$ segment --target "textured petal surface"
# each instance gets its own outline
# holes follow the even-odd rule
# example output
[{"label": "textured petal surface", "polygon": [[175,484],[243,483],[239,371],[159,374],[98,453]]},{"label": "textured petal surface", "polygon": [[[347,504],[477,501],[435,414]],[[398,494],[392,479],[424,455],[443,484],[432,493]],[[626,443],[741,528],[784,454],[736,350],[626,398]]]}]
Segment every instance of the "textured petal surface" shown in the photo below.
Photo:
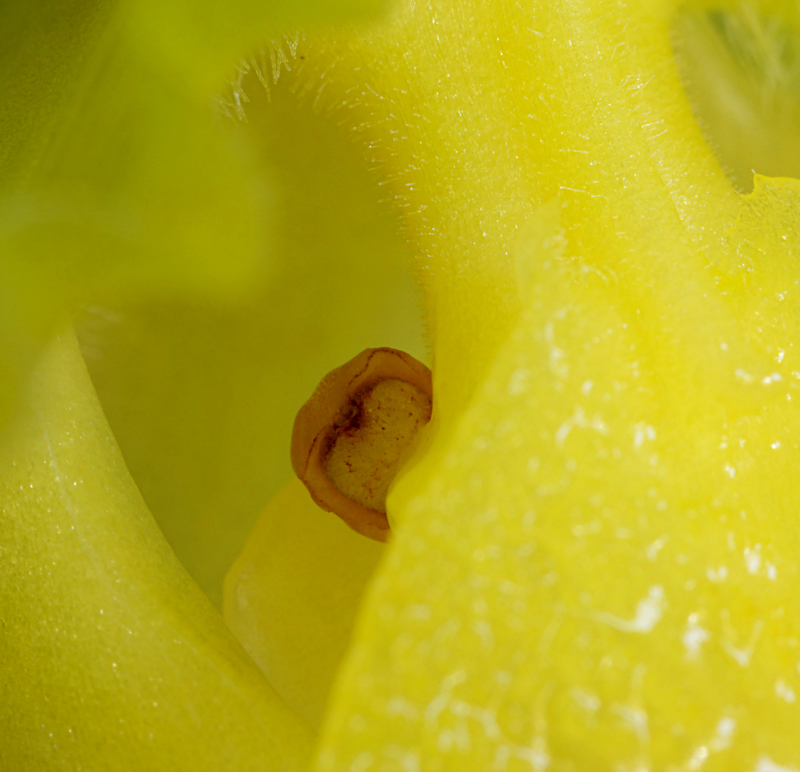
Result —
[{"label": "textured petal surface", "polygon": [[[430,475],[424,491],[395,502],[402,525],[368,607],[355,651],[343,679],[320,769],[345,769],[359,758],[367,769],[386,761],[429,769],[662,769],[692,769],[692,760],[708,756],[708,769],[753,770],[767,757],[795,770],[800,759],[796,738],[800,616],[797,600],[797,496],[791,472],[800,460],[791,427],[797,425],[797,394],[787,370],[782,385],[749,384],[764,404],[752,411],[748,397],[709,400],[703,384],[684,394],[695,410],[677,411],[643,362],[659,353],[635,328],[636,311],[616,294],[575,287],[540,253],[543,264],[532,285],[533,297],[440,460],[411,478]],[[732,380],[733,371],[718,370],[719,381]],[[789,332],[779,338],[787,346],[794,336]]]},{"label": "textured petal surface", "polygon": [[800,768],[796,739],[800,617],[796,599],[797,495],[791,474],[797,463],[796,289],[800,233],[796,181],[758,181],[752,197],[738,196],[714,160],[684,98],[670,45],[670,4],[556,3],[532,9],[501,1],[493,4],[408,3],[379,36],[308,42],[308,90],[329,106],[356,129],[408,214],[433,311],[435,409],[433,446],[398,485],[389,503],[398,534],[373,585],[324,732],[319,769],[752,769]]},{"label": "textured petal surface", "polygon": [[93,392],[73,335],[64,335],[49,348],[35,372],[24,411],[0,451],[0,617],[4,634],[0,637],[0,724],[3,728],[0,768],[30,772],[58,769],[150,770],[295,770],[304,768],[309,750],[309,732],[266,683],[206,599],[176,561],[128,475]]}]

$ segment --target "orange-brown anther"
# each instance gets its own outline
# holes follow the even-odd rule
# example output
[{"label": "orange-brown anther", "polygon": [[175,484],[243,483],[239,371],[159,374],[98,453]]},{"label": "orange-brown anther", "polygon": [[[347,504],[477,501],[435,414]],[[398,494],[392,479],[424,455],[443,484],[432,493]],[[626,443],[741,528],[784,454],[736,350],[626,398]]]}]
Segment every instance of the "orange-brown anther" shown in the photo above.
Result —
[{"label": "orange-brown anther", "polygon": [[432,386],[430,369],[406,353],[387,347],[366,350],[325,377],[309,400],[298,413],[294,425],[291,448],[292,467],[319,506],[337,515],[357,532],[379,541],[386,541],[389,531],[385,501],[387,491],[418,430],[429,421],[431,413]]}]

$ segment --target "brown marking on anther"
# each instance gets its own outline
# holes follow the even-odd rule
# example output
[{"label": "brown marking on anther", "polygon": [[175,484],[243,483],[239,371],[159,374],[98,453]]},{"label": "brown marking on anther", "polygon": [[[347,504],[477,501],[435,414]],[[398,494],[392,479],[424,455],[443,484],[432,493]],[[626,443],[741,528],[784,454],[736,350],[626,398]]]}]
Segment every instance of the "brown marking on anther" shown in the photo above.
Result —
[{"label": "brown marking on anther", "polygon": [[[291,461],[295,472],[320,507],[337,515],[357,532],[379,541],[387,541],[389,529],[385,506],[385,491],[416,430],[429,421],[432,386],[430,370],[408,354],[388,347],[366,350],[325,377],[295,419],[291,447]],[[381,387],[380,392],[391,391],[385,398],[388,420],[397,412],[396,401],[406,399],[415,404],[406,411],[411,423],[393,432],[397,443],[381,445],[378,438],[387,431],[382,422],[381,403],[373,394],[375,387],[386,381],[400,381],[407,385]],[[369,453],[374,450],[381,455],[374,459],[374,469],[370,468]],[[337,475],[336,481],[332,480],[329,471]],[[348,474],[341,476],[345,466]]]}]

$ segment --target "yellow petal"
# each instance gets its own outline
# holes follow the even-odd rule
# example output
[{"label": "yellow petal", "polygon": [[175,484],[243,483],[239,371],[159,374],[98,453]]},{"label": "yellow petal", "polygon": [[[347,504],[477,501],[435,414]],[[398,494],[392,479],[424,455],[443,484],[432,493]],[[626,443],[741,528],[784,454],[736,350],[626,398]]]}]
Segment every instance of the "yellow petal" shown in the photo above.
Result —
[{"label": "yellow petal", "polygon": [[295,478],[276,495],[262,514],[245,547],[226,578],[225,620],[283,699],[314,728],[318,729],[323,717],[332,682],[352,636],[356,614],[363,593],[385,548],[380,544],[357,534],[331,513],[321,510],[312,500],[302,483]]},{"label": "yellow petal", "polygon": [[97,402],[72,334],[65,334],[50,347],[36,369],[26,408],[0,451],[0,555],[0,615],[3,633],[0,637],[0,722],[4,728],[0,753],[3,769],[36,772],[57,768],[179,770],[304,769],[309,749],[309,732],[265,682],[206,599],[178,563],[146,509],[126,469]]},{"label": "yellow petal", "polygon": [[797,428],[795,285],[800,238],[796,182],[764,183],[750,199],[736,195],[708,148],[684,98],[670,44],[671,4],[558,3],[528,8],[501,2],[492,5],[444,3],[434,9],[409,2],[379,35],[308,43],[308,61],[317,53],[328,84],[322,98],[357,128],[408,210],[409,229],[424,262],[434,321],[434,445],[388,499],[398,533],[368,597],[354,647],[341,675],[323,736],[318,769],[693,769],[705,762],[729,770],[797,768],[800,614],[796,597]]},{"label": "yellow petal", "polygon": [[[454,434],[429,464],[421,463],[395,497],[399,535],[371,592],[358,638],[339,685],[321,755],[320,769],[347,769],[359,759],[404,763],[411,768],[593,768],[678,768],[713,752],[727,770],[752,770],[765,758],[794,769],[799,761],[795,730],[798,721],[800,610],[795,589],[798,556],[796,467],[797,388],[786,381],[748,384],[763,407],[744,409],[737,398],[709,398],[706,383],[682,394],[689,403],[682,412],[670,410],[673,396],[646,363],[658,358],[661,346],[638,328],[636,310],[616,293],[576,285],[541,251],[528,305]],[[684,339],[687,354],[701,355],[701,346]],[[733,379],[734,372],[718,369],[717,379]],[[780,289],[791,292],[793,278]]]}]

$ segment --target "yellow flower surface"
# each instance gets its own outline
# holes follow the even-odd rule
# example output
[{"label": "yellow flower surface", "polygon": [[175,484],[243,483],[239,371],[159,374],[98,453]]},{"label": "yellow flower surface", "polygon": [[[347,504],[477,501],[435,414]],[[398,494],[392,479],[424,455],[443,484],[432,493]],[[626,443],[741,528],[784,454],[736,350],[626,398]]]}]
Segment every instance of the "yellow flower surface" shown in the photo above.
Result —
[{"label": "yellow flower surface", "polygon": [[[260,52],[262,41],[294,27],[371,11],[373,3],[203,3],[127,0],[114,8],[76,2],[15,4],[2,24],[4,50],[0,204],[0,512],[0,769],[331,770],[546,770],[800,772],[800,628],[796,470],[798,466],[800,182],[759,175],[749,196],[740,193],[744,149],[720,138],[730,182],[684,92],[674,49],[682,8],[668,0],[404,1],[370,26],[309,33]],[[376,190],[399,210],[425,300],[434,375],[434,416],[422,443],[388,495],[394,538],[386,548],[365,542],[313,505],[298,482],[279,488],[224,584],[226,619],[257,669],[189,574],[215,603],[261,490],[277,490],[288,469],[288,425],[319,376],[367,346],[419,344],[401,297],[404,251],[374,201]],[[81,344],[126,461],[119,452],[71,334],[43,344],[75,305],[141,301],[113,319],[94,357],[86,327]],[[748,4],[749,12],[799,37],[796,2]],[[271,103],[251,92],[270,52],[285,66]],[[215,115],[209,104],[241,60],[233,89],[217,105],[248,124]],[[373,180],[353,161],[342,134],[349,131]],[[140,496],[137,484],[186,569],[175,558]],[[739,4],[725,3],[715,13],[741,13]],[[704,57],[687,44],[684,64]],[[252,427],[266,427],[263,451]],[[711,75],[694,93],[713,92]]]},{"label": "yellow flower surface", "polygon": [[738,195],[709,151],[681,89],[669,35],[676,10],[672,3],[492,3],[404,4],[388,29],[308,43],[307,91],[355,128],[407,213],[433,315],[435,414],[430,446],[389,497],[397,536],[370,591],[324,728],[319,770],[378,769],[706,769],[800,769],[797,695],[800,691],[796,509],[798,364],[796,350],[800,183],[759,178],[751,196]]},{"label": "yellow flower surface", "polygon": [[[265,314],[253,309],[252,284],[261,287],[272,273],[284,277],[265,226],[274,218],[280,173],[269,179],[250,155],[253,146],[212,106],[241,56],[249,55],[252,45],[299,23],[350,18],[374,11],[376,3],[209,3],[161,4],[151,18],[137,3],[22,3],[5,6],[2,13],[0,232],[0,726],[0,769],[27,772],[54,770],[305,769],[311,750],[311,732],[271,688],[172,553],[144,504],[113,439],[71,334],[44,345],[79,303],[109,305],[142,298],[165,303],[172,314],[164,326],[150,315],[150,329],[174,325],[184,358],[168,359],[169,348],[153,349],[132,390],[105,398],[137,418],[134,392],[162,409],[163,432],[190,425],[183,406],[196,407],[191,434],[202,452],[209,418],[225,412],[223,399],[210,405],[208,379],[193,378],[194,391],[179,393],[198,343],[186,330],[186,319],[206,307],[207,354],[224,350],[220,328],[247,332],[250,319],[287,321],[292,299],[287,293]],[[136,316],[96,310],[140,356],[153,339],[140,334]],[[209,492],[197,476],[171,479],[158,503],[170,506],[182,485],[192,486],[195,503]],[[244,538],[242,533],[224,565],[191,566],[198,582],[215,575],[219,599],[223,574]],[[200,563],[193,535],[218,532],[201,521],[183,550]],[[255,453],[226,441],[230,465]],[[289,398],[273,363],[269,362],[278,402]],[[238,384],[222,396],[230,401],[258,384]],[[149,399],[156,382],[177,400]],[[163,466],[162,448],[149,447],[150,463]],[[245,381],[249,368],[242,364],[230,379]],[[291,343],[282,339],[270,351],[280,355]],[[180,28],[181,46],[170,46],[170,35]],[[82,342],[91,360],[93,339],[86,334]],[[288,455],[283,446],[270,452],[276,458]],[[304,327],[311,336],[324,320]],[[221,22],[239,16],[231,31]]]},{"label": "yellow flower surface", "polygon": [[0,451],[0,499],[3,503],[2,681],[0,765],[4,770],[100,769],[149,770],[202,769],[303,769],[311,752],[310,732],[265,682],[207,600],[174,558],[130,477],[98,403],[72,334],[54,340],[32,377],[27,402]]}]

